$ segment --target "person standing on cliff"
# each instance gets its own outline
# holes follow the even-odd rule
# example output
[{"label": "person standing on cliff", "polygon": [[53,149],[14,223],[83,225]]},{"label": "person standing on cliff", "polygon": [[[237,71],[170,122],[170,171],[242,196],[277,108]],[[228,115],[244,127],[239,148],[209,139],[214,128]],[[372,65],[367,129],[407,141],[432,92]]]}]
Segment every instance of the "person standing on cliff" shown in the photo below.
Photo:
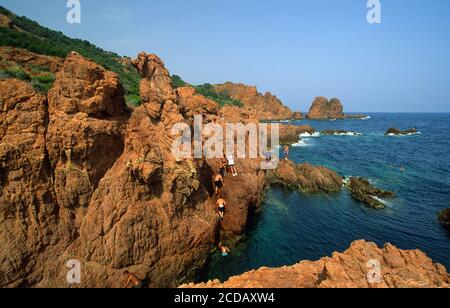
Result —
[{"label": "person standing on cliff", "polygon": [[214,179],[215,191],[217,197],[219,194],[219,189],[223,188],[223,187],[225,184],[223,178],[219,173],[218,175],[216,175]]},{"label": "person standing on cliff", "polygon": [[225,209],[226,207],[226,203],[224,199],[220,198],[219,200],[218,198],[216,205],[217,205],[219,210],[219,214],[222,220],[224,219]]},{"label": "person standing on cliff", "polygon": [[232,173],[233,177],[238,176],[238,175],[235,165],[234,157],[231,154],[228,158],[228,164]]}]

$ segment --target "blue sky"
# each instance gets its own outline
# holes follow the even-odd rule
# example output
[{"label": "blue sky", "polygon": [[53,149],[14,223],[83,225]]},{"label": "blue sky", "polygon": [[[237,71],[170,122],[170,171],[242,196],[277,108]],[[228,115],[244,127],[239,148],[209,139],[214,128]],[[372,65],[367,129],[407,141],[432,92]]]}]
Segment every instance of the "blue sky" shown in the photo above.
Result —
[{"label": "blue sky", "polygon": [[367,0],[281,0],[277,1],[249,0],[189,0],[152,0],[148,1],[130,0],[82,0],[82,23],[74,26],[66,22],[66,0],[31,1],[27,0],[0,0],[0,4],[20,15],[24,15],[50,28],[61,31],[69,36],[85,39],[107,50],[134,57],[140,51],[156,53],[163,59],[172,74],[178,74],[192,84],[230,81],[256,85],[261,92],[270,91],[293,109],[307,111],[315,96],[337,97],[341,99],[347,112],[450,112],[450,0],[421,1],[417,0],[382,0],[382,25],[371,25],[366,22]]}]

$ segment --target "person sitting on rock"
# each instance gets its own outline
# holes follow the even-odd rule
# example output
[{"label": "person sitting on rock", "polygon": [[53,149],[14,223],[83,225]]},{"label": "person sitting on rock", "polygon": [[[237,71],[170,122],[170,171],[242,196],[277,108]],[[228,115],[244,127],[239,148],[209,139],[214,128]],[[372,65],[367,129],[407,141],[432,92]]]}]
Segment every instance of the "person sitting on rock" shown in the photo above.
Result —
[{"label": "person sitting on rock", "polygon": [[222,244],[223,243],[219,243],[219,247],[222,257],[227,257],[229,255],[230,251],[230,249]]},{"label": "person sitting on rock", "polygon": [[229,166],[233,176],[238,176],[237,170],[236,170],[234,158],[231,154],[228,158],[228,166]]},{"label": "person sitting on rock", "polygon": [[226,206],[226,203],[224,199],[223,198],[219,198],[221,199],[218,199],[216,204],[217,204],[219,210],[219,214],[222,220],[224,219],[225,210]]},{"label": "person sitting on rock", "polygon": [[223,178],[220,174],[219,174],[215,176],[214,181],[216,197],[217,195],[218,197],[219,191],[225,184]]},{"label": "person sitting on rock", "polygon": [[132,288],[139,289],[143,287],[143,282],[135,275],[126,270],[124,273],[124,275],[126,278],[126,284],[125,288]]}]

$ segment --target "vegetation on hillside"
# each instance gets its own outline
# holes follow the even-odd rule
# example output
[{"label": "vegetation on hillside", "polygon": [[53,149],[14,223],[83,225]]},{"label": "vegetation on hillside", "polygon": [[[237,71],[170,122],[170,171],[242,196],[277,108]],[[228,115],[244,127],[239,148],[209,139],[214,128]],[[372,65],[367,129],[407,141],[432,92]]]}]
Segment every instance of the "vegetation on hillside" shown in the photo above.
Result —
[{"label": "vegetation on hillside", "polygon": [[[87,58],[102,66],[106,69],[117,73],[125,90],[125,97],[128,104],[138,106],[141,102],[139,91],[141,77],[135,68],[127,61],[121,61],[121,57],[114,53],[105,51],[84,40],[70,38],[66,36],[61,32],[52,30],[44,27],[26,17],[19,17],[0,5],[0,14],[8,16],[11,20],[21,31],[0,27],[0,46],[8,46],[26,49],[32,52],[40,54],[65,58],[71,51],[75,51]],[[35,89],[45,94],[52,86],[55,76],[43,68],[38,68],[38,73],[31,76],[19,67],[0,71],[0,78],[17,78],[31,83]],[[202,85],[193,86],[198,93],[216,102],[221,106],[229,105],[242,107],[244,105],[238,100],[233,99],[225,92],[219,92],[210,84],[207,83]],[[176,88],[189,85],[178,76],[174,75],[172,78],[172,86]]]},{"label": "vegetation on hillside", "polygon": [[48,72],[48,68],[34,68],[32,75],[28,74],[22,67],[16,66],[13,66],[0,70],[0,79],[11,78],[15,78],[30,83],[36,91],[40,93],[45,94],[51,89],[55,80],[55,76],[52,72]]},{"label": "vegetation on hillside", "polygon": [[[105,51],[84,40],[70,38],[66,36],[61,32],[51,30],[41,26],[37,23],[25,17],[20,17],[0,6],[0,13],[9,17],[15,25],[23,31],[18,31],[6,28],[0,27],[0,46],[8,46],[22,48],[40,54],[65,58],[71,51],[75,51],[105,68],[118,74],[125,90],[127,102],[137,105],[140,104],[139,91],[139,86],[141,77],[135,68],[131,65],[127,65],[120,62],[121,57],[114,53]],[[40,80],[36,81],[39,87],[49,79]]]},{"label": "vegetation on hillside", "polygon": [[225,92],[218,92],[214,87],[214,86],[208,83],[201,85],[193,86],[187,83],[180,77],[176,75],[172,75],[172,88],[178,88],[184,86],[191,86],[195,88],[197,93],[198,93],[218,103],[222,107],[228,105],[242,107],[243,105],[241,101],[233,99]]}]

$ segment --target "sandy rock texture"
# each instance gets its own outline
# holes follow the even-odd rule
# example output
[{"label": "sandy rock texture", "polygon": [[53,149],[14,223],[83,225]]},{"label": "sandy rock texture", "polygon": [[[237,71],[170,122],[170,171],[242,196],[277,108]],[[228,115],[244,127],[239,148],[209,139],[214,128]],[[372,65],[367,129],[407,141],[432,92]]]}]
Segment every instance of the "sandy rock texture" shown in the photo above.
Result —
[{"label": "sandy rock texture", "polygon": [[[343,253],[336,252],[330,257],[326,257],[314,262],[310,261],[304,261],[292,266],[274,269],[262,268],[234,277],[223,283],[217,280],[206,283],[183,285],[182,288],[448,288],[450,284],[450,276],[442,265],[433,263],[423,252],[416,250],[408,251],[399,249],[387,243],[382,249],[375,244],[361,240],[354,242],[348,250]],[[379,276],[373,271],[375,262],[379,262],[380,267]]]}]

